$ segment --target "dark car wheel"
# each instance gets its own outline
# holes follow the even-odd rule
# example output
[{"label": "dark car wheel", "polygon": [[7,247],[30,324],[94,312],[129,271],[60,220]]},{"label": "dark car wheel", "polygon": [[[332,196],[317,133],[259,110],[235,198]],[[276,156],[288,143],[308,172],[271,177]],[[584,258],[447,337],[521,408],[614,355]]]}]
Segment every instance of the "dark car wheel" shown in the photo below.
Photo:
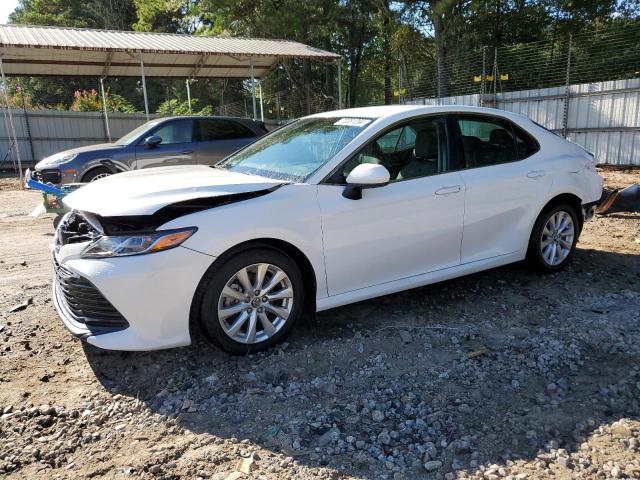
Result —
[{"label": "dark car wheel", "polygon": [[528,248],[527,259],[530,265],[540,271],[550,273],[558,271],[565,267],[572,258],[578,238],[580,232],[578,218],[574,208],[567,204],[557,204],[545,209],[537,219],[532,232]]},{"label": "dark car wheel", "polygon": [[286,336],[302,314],[304,301],[304,290],[301,272],[293,260],[279,251],[265,248],[257,248],[241,252],[218,264],[214,264],[205,275],[200,287],[201,299],[198,320],[207,337],[229,354],[245,354],[266,349],[278,343]]},{"label": "dark car wheel", "polygon": [[98,167],[93,169],[87,173],[82,177],[82,182],[87,183],[103,178],[112,174],[112,172],[106,168],[102,167]]}]

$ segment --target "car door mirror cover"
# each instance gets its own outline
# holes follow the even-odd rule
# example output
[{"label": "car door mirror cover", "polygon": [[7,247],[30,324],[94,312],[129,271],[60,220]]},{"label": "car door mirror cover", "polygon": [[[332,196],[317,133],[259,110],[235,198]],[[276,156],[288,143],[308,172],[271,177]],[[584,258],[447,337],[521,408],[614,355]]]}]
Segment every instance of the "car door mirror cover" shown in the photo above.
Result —
[{"label": "car door mirror cover", "polygon": [[158,145],[162,142],[162,138],[159,136],[155,135],[151,135],[151,136],[145,138],[144,143],[147,147],[152,148],[156,147]]},{"label": "car door mirror cover", "polygon": [[343,196],[348,199],[354,200],[358,200],[362,198],[362,190],[366,188],[375,188],[387,185],[390,181],[390,174],[386,167],[379,164],[365,163],[356,166],[349,174],[346,179],[347,184],[343,192]]}]

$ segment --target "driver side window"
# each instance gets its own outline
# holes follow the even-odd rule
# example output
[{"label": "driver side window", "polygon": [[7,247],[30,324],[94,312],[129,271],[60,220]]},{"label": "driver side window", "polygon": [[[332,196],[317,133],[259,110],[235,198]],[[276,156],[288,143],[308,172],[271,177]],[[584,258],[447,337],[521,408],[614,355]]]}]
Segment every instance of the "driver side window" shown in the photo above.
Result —
[{"label": "driver side window", "polygon": [[161,145],[184,143],[188,143],[192,142],[193,126],[193,120],[174,120],[158,127],[153,133],[153,135],[158,136],[162,139]]},{"label": "driver side window", "polygon": [[390,173],[391,182],[406,180],[447,172],[447,155],[445,121],[443,117],[428,117],[411,121],[400,125],[384,133],[370,142],[344,163],[339,168],[331,177],[328,182],[332,184],[345,184],[347,176],[358,164],[369,163],[383,165]]}]

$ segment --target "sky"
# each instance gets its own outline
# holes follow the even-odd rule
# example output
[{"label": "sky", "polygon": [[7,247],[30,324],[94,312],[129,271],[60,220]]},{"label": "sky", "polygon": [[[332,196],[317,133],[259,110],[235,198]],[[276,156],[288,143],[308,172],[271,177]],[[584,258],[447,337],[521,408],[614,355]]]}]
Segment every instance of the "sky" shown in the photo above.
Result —
[{"label": "sky", "polygon": [[13,12],[17,5],[19,0],[0,0],[0,23],[7,23],[9,14]]}]

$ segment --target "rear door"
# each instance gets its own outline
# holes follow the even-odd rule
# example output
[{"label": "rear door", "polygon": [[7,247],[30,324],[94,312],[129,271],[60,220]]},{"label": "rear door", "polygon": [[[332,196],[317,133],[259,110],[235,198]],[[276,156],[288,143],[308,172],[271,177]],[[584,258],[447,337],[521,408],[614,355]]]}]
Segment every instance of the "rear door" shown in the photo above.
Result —
[{"label": "rear door", "polygon": [[503,118],[478,114],[468,115],[458,114],[450,118],[450,129],[457,139],[459,154],[462,158],[466,169],[461,172],[466,189],[464,223],[461,257],[462,264],[522,251],[528,244],[531,226],[543,203],[551,186],[552,175],[545,168],[535,139],[511,122]]},{"label": "rear door", "polygon": [[148,136],[159,136],[162,140],[158,145],[150,147],[145,144],[143,138],[136,147],[136,169],[161,166],[180,165],[196,163],[195,156],[195,149],[193,139],[194,121],[191,119],[174,119],[162,123],[150,132]]},{"label": "rear door", "polygon": [[233,120],[221,119],[196,119],[195,128],[197,151],[197,161],[199,164],[210,165],[214,164],[249,143],[252,143],[256,138],[255,133],[239,122]]}]

